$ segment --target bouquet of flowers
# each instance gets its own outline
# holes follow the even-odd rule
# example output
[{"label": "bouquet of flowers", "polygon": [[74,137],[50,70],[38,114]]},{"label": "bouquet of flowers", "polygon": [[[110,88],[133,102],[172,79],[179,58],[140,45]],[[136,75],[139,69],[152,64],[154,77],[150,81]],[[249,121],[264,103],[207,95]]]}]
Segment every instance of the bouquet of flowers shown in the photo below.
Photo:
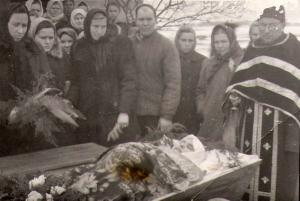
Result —
[{"label": "bouquet of flowers", "polygon": [[76,119],[85,119],[84,115],[74,107],[70,101],[61,96],[61,91],[56,88],[44,88],[45,79],[48,79],[46,75],[40,77],[32,91],[21,91],[18,87],[12,86],[18,95],[16,107],[10,112],[9,119],[9,124],[17,125],[21,128],[27,125],[32,125],[35,131],[35,135],[42,135],[49,142],[56,145],[56,140],[53,134],[54,133],[64,132],[65,125],[69,125],[73,127],[78,127],[78,124],[76,123]]}]

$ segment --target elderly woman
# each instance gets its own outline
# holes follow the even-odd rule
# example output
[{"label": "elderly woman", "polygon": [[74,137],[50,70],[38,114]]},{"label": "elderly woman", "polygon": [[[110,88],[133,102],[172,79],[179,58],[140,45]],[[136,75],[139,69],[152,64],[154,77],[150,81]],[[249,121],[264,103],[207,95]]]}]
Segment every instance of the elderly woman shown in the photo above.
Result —
[{"label": "elderly woman", "polygon": [[61,0],[50,0],[47,5],[46,11],[47,11],[44,16],[46,18],[50,20],[54,25],[59,22],[59,21],[64,19],[63,6],[63,2],[62,4]]},{"label": "elderly woman", "polygon": [[237,65],[240,63],[243,56],[243,52],[238,43],[233,29],[225,25],[216,25],[213,29],[211,36],[211,56],[203,62],[203,67],[201,71],[197,89],[197,111],[202,120],[200,127],[199,134],[202,137],[208,138],[213,141],[222,140],[223,128],[223,120],[224,116],[222,112],[222,105],[224,98],[226,88],[230,82],[234,71]]},{"label": "elderly woman", "polygon": [[12,86],[16,87],[23,91],[26,90],[32,90],[32,83],[35,83],[42,74],[49,72],[49,64],[48,66],[46,55],[41,52],[36,44],[27,37],[30,21],[29,13],[25,5],[21,3],[11,3],[7,0],[1,0],[0,3],[0,82],[0,156],[17,154],[40,149],[41,144],[34,140],[35,139],[32,127],[25,127],[20,129],[8,124],[8,120],[12,110],[17,108],[16,103],[18,95]]},{"label": "elderly woman", "polygon": [[28,0],[26,3],[27,8],[28,8],[31,19],[38,18],[38,17],[42,17],[44,13],[43,6],[41,0]]},{"label": "elderly woman", "polygon": [[69,60],[63,50],[59,42],[59,39],[56,33],[55,27],[50,20],[43,18],[36,18],[32,23],[30,31],[30,35],[33,39],[47,54],[48,62],[53,73],[56,79],[56,86],[64,92],[67,93],[70,84],[68,75],[69,73]]},{"label": "elderly woman", "polygon": [[181,27],[177,32],[175,39],[175,43],[178,50],[180,54],[181,68],[182,79],[181,84],[181,100],[174,118],[174,122],[178,122],[182,124],[187,128],[189,133],[197,134],[199,127],[199,122],[197,121],[196,104],[195,100],[196,94],[196,88],[202,66],[202,63],[205,57],[195,51],[196,43],[196,34],[194,30],[190,27],[185,25]]},{"label": "elderly woman", "polygon": [[77,8],[72,11],[70,21],[72,26],[75,30],[78,35],[80,35],[84,28],[83,26],[84,20],[86,16],[86,11],[81,8]]}]

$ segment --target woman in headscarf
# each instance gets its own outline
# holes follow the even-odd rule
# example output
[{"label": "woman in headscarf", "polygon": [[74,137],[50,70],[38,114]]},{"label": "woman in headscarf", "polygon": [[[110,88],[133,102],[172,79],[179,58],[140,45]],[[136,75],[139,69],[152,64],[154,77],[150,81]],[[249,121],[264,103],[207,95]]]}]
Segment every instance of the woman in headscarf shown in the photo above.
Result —
[{"label": "woman in headscarf", "polygon": [[71,50],[71,48],[74,42],[76,41],[77,37],[76,31],[73,28],[69,27],[64,27],[57,30],[57,34],[60,40],[61,44],[62,47],[65,53],[69,55]]},{"label": "woman in headscarf", "polygon": [[196,103],[195,99],[196,95],[196,88],[202,66],[202,62],[206,57],[196,52],[195,49],[197,41],[196,40],[196,35],[195,31],[190,26],[184,25],[178,29],[175,39],[175,44],[180,54],[181,68],[182,81],[181,82],[181,100],[174,118],[174,122],[178,122],[182,124],[187,128],[189,133],[197,134],[199,127],[199,123],[197,120]]},{"label": "woman in headscarf", "polygon": [[32,19],[40,17],[42,17],[44,13],[43,6],[41,0],[28,0],[26,3],[26,5],[29,11],[30,16]]},{"label": "woman in headscarf", "polygon": [[86,16],[86,11],[81,8],[77,8],[72,11],[70,21],[72,26],[75,30],[78,35],[80,35],[81,32],[83,32],[83,26],[84,20]]},{"label": "woman in headscarf", "polygon": [[250,40],[249,45],[251,45],[255,41],[260,38],[259,23],[256,21],[255,21],[250,25],[249,30],[249,38]]},{"label": "woman in headscarf", "polygon": [[236,67],[241,61],[243,56],[243,52],[238,43],[233,29],[223,24],[214,26],[211,36],[211,58],[204,60],[197,88],[197,112],[202,121],[200,125],[199,135],[210,140],[215,141],[222,140],[223,126],[223,120],[224,116],[222,112],[222,105],[226,89],[231,80],[233,74]]},{"label": "woman in headscarf", "polygon": [[36,141],[34,136],[34,132],[31,126],[25,127],[21,129],[13,127],[7,123],[12,110],[17,108],[16,103],[18,95],[13,86],[18,88],[23,91],[28,90],[32,90],[33,85],[41,75],[49,72],[49,67],[46,56],[43,52],[40,51],[33,41],[27,38],[27,33],[30,26],[30,20],[29,13],[24,3],[11,3],[6,0],[1,0],[0,5],[0,70],[0,156],[16,154],[40,149],[41,144]]},{"label": "woman in headscarf", "polygon": [[82,1],[78,3],[77,8],[80,8],[86,11],[87,13],[89,11],[89,7],[88,4],[83,1]]},{"label": "woman in headscarf", "polygon": [[69,87],[67,83],[70,82],[68,77],[69,71],[69,60],[66,54],[64,53],[58,38],[55,27],[50,20],[41,17],[34,20],[32,23],[29,34],[32,38],[46,53],[49,65],[56,79],[56,86],[60,89],[66,94]]},{"label": "woman in headscarf", "polygon": [[[84,37],[78,40],[72,48],[71,55],[71,62],[73,70],[72,85],[70,92],[73,95],[72,100],[79,110],[86,116],[87,120],[83,122],[78,130],[78,143],[90,142],[92,141],[107,146],[121,142],[127,138],[133,136],[125,131],[130,128],[129,121],[129,117],[133,109],[134,103],[136,96],[136,71],[134,61],[133,48],[131,42],[128,38],[119,35],[111,37],[107,26],[107,16],[104,10],[97,9],[90,9],[84,22]],[[108,133],[121,133],[122,128],[126,129],[118,141],[110,142],[107,141]],[[114,135],[116,140],[119,136]],[[99,26],[104,27],[99,29]]]},{"label": "woman in headscarf", "polygon": [[[36,18],[32,23],[30,30],[30,35],[35,42],[46,53],[48,62],[53,73],[55,77],[55,86],[62,91],[64,96],[67,96],[71,84],[69,75],[70,69],[69,56],[65,53],[64,53],[62,48],[60,44],[58,36],[57,36],[55,27],[50,20],[43,18]],[[67,131],[66,133],[60,133],[55,136],[57,139],[57,144],[61,146],[73,144],[73,139]]]},{"label": "woman in headscarf", "polygon": [[61,0],[50,0],[47,5],[46,11],[47,11],[44,16],[46,18],[50,20],[54,25],[59,22],[59,21],[64,19],[63,6],[63,2],[62,4]]}]

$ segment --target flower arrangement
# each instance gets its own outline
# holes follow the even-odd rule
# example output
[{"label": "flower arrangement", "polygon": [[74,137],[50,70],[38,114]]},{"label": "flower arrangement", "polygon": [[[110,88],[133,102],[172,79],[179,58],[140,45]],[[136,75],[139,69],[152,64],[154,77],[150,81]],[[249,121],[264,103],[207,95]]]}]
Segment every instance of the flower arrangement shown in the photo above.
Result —
[{"label": "flower arrangement", "polygon": [[[223,150],[209,150],[206,152],[203,147],[196,143],[198,137],[184,134],[182,140],[178,133],[180,126],[176,129],[170,130],[168,136],[163,135],[160,139],[154,138],[153,143],[149,142],[134,142],[126,143],[113,147],[102,153],[96,163],[87,165],[83,165],[66,172],[61,176],[46,175],[16,176],[5,177],[0,175],[0,201],[8,200],[17,201],[21,200],[34,201],[75,201],[98,200],[102,201],[106,200],[115,201],[144,201],[154,199],[170,193],[187,189],[190,185],[194,184],[202,180],[207,174],[207,170],[220,170],[238,166],[238,157],[234,158],[231,152]],[[212,156],[212,160],[205,160],[201,164],[192,159],[198,150],[205,152],[207,156]],[[178,136],[177,140],[167,137],[169,136]],[[198,159],[200,155],[195,155]]]},{"label": "flower arrangement", "polygon": [[84,115],[74,108],[70,101],[61,96],[61,90],[54,88],[47,88],[45,84],[46,80],[50,80],[49,75],[47,74],[40,77],[37,82],[33,87],[32,91],[21,91],[18,87],[12,86],[16,92],[18,96],[16,106],[10,113],[9,118],[9,124],[16,125],[21,128],[28,125],[32,125],[34,127],[35,135],[42,135],[46,140],[52,144],[56,145],[56,140],[53,134],[56,133],[64,132],[66,125],[73,127],[78,127],[78,124],[76,123],[76,119],[85,119]]}]

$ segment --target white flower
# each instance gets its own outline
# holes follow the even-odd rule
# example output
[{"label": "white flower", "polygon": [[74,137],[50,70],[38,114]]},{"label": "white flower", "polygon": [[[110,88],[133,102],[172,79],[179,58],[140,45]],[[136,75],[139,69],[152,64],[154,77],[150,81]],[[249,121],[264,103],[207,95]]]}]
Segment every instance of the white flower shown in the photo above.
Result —
[{"label": "white flower", "polygon": [[70,187],[84,194],[89,194],[90,192],[90,190],[94,190],[97,189],[97,185],[98,181],[96,180],[96,176],[92,173],[87,172],[80,176],[79,175],[79,180],[74,184]]},{"label": "white flower", "polygon": [[53,196],[50,194],[46,193],[46,201],[53,201]]},{"label": "white flower", "polygon": [[43,196],[39,193],[36,191],[31,191],[28,195],[27,199],[25,200],[28,201],[41,201],[43,198]]},{"label": "white flower", "polygon": [[54,186],[56,187],[51,187],[50,189],[50,193],[53,195],[60,195],[66,191],[66,189],[62,187],[58,186]]},{"label": "white flower", "polygon": [[36,187],[41,186],[45,184],[46,177],[43,175],[39,176],[37,179],[36,176],[33,180],[29,181],[29,189],[35,188]]}]

